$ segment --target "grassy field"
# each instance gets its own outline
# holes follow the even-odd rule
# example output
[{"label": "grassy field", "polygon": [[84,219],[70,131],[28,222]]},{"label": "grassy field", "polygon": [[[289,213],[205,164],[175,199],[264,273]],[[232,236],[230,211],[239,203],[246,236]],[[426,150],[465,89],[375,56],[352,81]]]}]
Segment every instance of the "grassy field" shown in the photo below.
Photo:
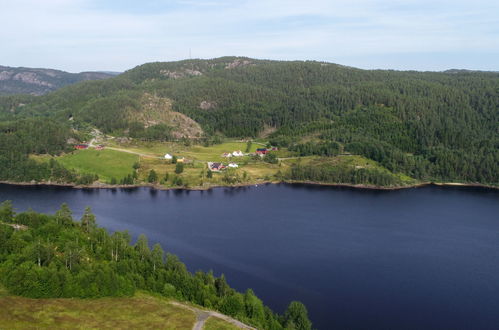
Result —
[{"label": "grassy field", "polygon": [[[213,172],[210,179],[207,174],[208,170],[207,162],[237,163],[239,167],[229,173],[232,178],[236,178],[232,184],[257,184],[279,179],[279,173],[283,174],[287,172],[293,164],[299,163],[303,165],[315,166],[326,163],[332,166],[346,166],[359,168],[375,168],[383,171],[390,172],[376,162],[357,155],[341,155],[334,157],[320,157],[316,156],[294,157],[292,153],[285,149],[274,152],[282,160],[277,164],[270,164],[250,156],[226,158],[222,157],[223,153],[239,150],[246,152],[247,142],[232,141],[210,146],[193,145],[171,142],[152,142],[136,141],[120,144],[111,139],[105,142],[108,147],[120,149],[124,151],[106,149],[99,151],[92,149],[77,151],[57,158],[63,165],[82,173],[97,174],[103,183],[109,183],[113,177],[119,181],[124,177],[132,172],[132,165],[139,161],[140,167],[138,171],[139,182],[147,182],[149,172],[153,169],[158,175],[158,182],[164,187],[172,187],[185,186],[191,188],[208,188],[214,186],[228,185],[227,174]],[[187,159],[183,173],[175,174],[175,164],[162,158],[166,153]],[[402,174],[396,174],[389,172],[406,184],[414,184],[415,180]],[[264,145],[257,143],[251,143],[250,153]],[[49,156],[40,156],[34,159],[40,161],[47,161]],[[173,178],[180,178],[183,185],[175,184]],[[163,180],[168,173],[168,180]],[[133,154],[128,152],[134,152],[142,155]]]},{"label": "grassy field", "polygon": [[[128,150],[157,157],[161,157],[168,153],[180,157],[186,157],[187,159],[201,161],[205,162],[209,161],[214,162],[226,160],[221,155],[226,152],[231,152],[239,150],[245,152],[247,146],[246,142],[231,141],[206,147],[199,145],[195,145],[187,146],[181,143],[169,142],[148,142],[134,141],[133,143],[127,144],[120,144],[112,143],[108,144],[113,147],[124,148]],[[257,148],[262,147],[262,146],[253,143],[250,149],[250,152],[255,152]]]},{"label": "grassy field", "polygon": [[216,317],[209,317],[207,321],[205,322],[204,329],[207,330],[236,330],[241,329],[234,325]]},{"label": "grassy field", "polygon": [[80,173],[97,174],[102,182],[109,182],[113,177],[119,180],[132,172],[132,165],[139,160],[139,156],[132,154],[111,150],[100,150],[88,149],[74,152],[57,158],[57,160],[67,168],[75,170]]},{"label": "grassy field", "polygon": [[166,299],[158,298],[143,294],[138,294],[134,297],[125,298],[77,299],[33,299],[11,296],[0,296],[0,329],[66,329],[70,328],[83,329],[192,329],[196,319],[195,314],[187,309],[169,304]]}]

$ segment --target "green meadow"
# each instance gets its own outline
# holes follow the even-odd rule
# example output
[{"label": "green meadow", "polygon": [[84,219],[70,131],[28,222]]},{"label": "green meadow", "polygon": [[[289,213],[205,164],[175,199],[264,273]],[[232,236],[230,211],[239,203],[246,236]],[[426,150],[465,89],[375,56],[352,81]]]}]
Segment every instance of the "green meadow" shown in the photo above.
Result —
[{"label": "green meadow", "polygon": [[113,177],[118,180],[131,173],[133,169],[132,167],[135,162],[139,161],[139,156],[134,154],[111,150],[106,149],[102,150],[87,149],[85,150],[81,150],[56,158],[59,162],[69,169],[73,169],[80,173],[97,174],[101,182],[109,182]]}]

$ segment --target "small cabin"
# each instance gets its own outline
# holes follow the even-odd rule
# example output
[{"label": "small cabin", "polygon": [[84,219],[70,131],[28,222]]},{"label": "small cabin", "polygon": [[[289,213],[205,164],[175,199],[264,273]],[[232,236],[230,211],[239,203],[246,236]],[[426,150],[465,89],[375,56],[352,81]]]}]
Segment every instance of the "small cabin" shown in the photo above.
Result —
[{"label": "small cabin", "polygon": [[237,150],[239,151],[233,151],[232,154],[234,157],[240,157],[244,156],[244,155],[241,150]]},{"label": "small cabin", "polygon": [[83,149],[87,149],[89,147],[88,144],[78,144],[74,145],[74,148],[79,150]]},{"label": "small cabin", "polygon": [[218,172],[226,168],[225,167],[222,163],[215,162],[213,163],[210,162],[209,161],[208,166],[210,170],[211,171]]},{"label": "small cabin", "polygon": [[164,155],[164,159],[169,160],[170,160],[174,157],[173,156],[167,153],[167,154]]}]

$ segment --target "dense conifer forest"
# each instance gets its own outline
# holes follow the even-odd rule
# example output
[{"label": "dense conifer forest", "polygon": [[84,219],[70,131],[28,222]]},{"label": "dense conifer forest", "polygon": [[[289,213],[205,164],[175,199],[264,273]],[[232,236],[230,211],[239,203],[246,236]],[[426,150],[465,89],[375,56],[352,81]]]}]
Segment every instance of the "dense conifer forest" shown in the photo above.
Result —
[{"label": "dense conifer forest", "polygon": [[13,294],[34,298],[88,298],[132,296],[136,290],[144,290],[177,300],[190,302],[219,311],[261,329],[310,329],[311,325],[305,306],[297,301],[292,302],[282,316],[270,311],[250,288],[244,293],[237,292],[228,285],[224,276],[216,277],[211,271],[206,273],[201,271],[191,274],[176,256],[164,252],[160,245],[156,243],[151,250],[146,236],[140,235],[133,245],[129,232],[115,232],[111,234],[96,225],[96,220],[90,209],[86,209],[80,221],[74,221],[71,211],[65,203],[54,215],[41,214],[31,211],[16,214],[10,202],[6,201],[0,205],[0,281]]},{"label": "dense conifer forest", "polygon": [[[77,180],[74,173],[67,173],[56,164],[40,165],[29,159],[30,154],[42,153],[57,154],[67,150],[67,138],[82,139],[81,134],[92,127],[113,135],[153,140],[173,139],[167,126],[148,126],[137,119],[144,110],[141,98],[145,93],[171,101],[173,111],[186,115],[200,124],[204,132],[195,143],[223,138],[255,138],[264,133],[272,145],[289,148],[298,155],[317,155],[326,157],[343,152],[360,155],[376,161],[393,173],[402,173],[421,181],[438,181],[491,184],[499,185],[499,73],[463,71],[433,72],[362,70],[323,62],[284,62],[225,57],[211,60],[189,60],[176,62],[143,64],[109,80],[78,83],[40,97],[18,95],[0,97],[0,179],[26,181],[52,178],[62,181]],[[331,176],[331,169],[325,167],[321,173],[295,169],[287,175],[292,178],[313,179]]]}]

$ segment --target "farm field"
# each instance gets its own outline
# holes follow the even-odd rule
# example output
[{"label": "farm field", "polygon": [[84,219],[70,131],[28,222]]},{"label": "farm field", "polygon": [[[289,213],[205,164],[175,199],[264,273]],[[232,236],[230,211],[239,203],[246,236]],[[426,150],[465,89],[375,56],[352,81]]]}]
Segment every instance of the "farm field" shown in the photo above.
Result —
[{"label": "farm field", "polygon": [[73,169],[80,173],[97,174],[101,182],[110,182],[111,178],[119,179],[131,173],[133,164],[139,160],[139,156],[133,154],[112,150],[101,150],[88,149],[84,150],[79,150],[69,154],[55,158],[68,169]]},{"label": "farm field", "polygon": [[[273,152],[279,159],[278,164],[272,164],[250,155],[226,158],[223,154],[241,150],[244,154],[247,149],[247,142],[241,141],[230,141],[209,146],[195,145],[187,145],[177,142],[153,142],[135,141],[124,143],[118,143],[112,140],[102,141],[107,147],[103,150],[96,150],[92,148],[84,150],[77,150],[71,153],[54,158],[66,167],[83,174],[98,174],[100,183],[110,183],[114,177],[116,183],[120,183],[122,179],[135,172],[137,184],[152,184],[166,188],[173,188],[180,187],[206,189],[214,186],[258,184],[271,181],[280,181],[285,173],[289,172],[293,165],[298,165],[310,167],[330,166],[335,167],[348,167],[358,169],[376,169],[396,177],[404,184],[414,184],[415,180],[405,175],[392,173],[378,163],[358,155],[344,154],[332,157],[310,156],[297,157],[291,152],[284,148]],[[239,167],[218,172],[209,172],[207,162],[219,162],[224,164],[235,163]],[[177,165],[163,157],[167,153],[185,161],[181,170],[177,169]],[[263,143],[252,143],[249,150],[253,154],[257,148],[263,147]],[[37,157],[33,159],[40,161],[48,161],[50,156]],[[153,169],[156,175],[156,179],[151,181],[149,177]],[[134,169],[134,164],[138,164],[138,168]]]}]

